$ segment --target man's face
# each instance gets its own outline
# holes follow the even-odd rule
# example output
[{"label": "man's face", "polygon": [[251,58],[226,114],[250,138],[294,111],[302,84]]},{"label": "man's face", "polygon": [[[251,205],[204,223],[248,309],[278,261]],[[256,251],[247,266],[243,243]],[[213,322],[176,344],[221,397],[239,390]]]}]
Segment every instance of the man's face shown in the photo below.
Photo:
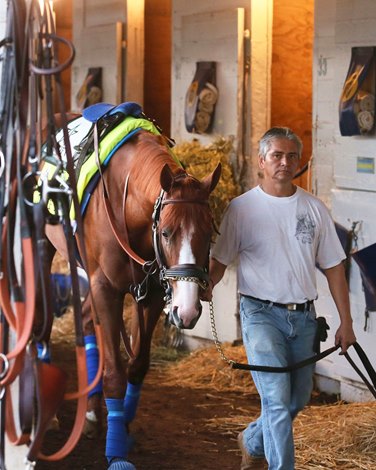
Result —
[{"label": "man's face", "polygon": [[265,159],[261,156],[259,156],[259,166],[264,172],[264,179],[270,181],[284,183],[291,182],[299,166],[299,160],[298,148],[295,142],[292,141],[285,138],[276,138],[271,141],[270,147],[266,155]]}]

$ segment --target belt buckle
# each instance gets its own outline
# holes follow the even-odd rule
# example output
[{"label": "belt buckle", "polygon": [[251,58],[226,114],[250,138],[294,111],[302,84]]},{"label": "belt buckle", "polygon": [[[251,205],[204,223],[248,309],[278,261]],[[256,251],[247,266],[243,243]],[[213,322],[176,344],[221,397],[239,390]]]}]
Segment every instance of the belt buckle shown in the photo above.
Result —
[{"label": "belt buckle", "polygon": [[297,304],[287,304],[287,309],[290,311],[296,311],[297,309]]}]

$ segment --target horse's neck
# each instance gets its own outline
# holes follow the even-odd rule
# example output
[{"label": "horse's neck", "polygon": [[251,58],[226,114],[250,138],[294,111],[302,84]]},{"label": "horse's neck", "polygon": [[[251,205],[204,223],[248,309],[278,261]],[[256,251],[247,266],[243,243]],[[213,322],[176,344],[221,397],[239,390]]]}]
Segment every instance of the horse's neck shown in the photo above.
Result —
[{"label": "horse's neck", "polygon": [[141,193],[145,199],[147,199],[150,203],[154,204],[161,192],[160,175],[163,167],[167,163],[173,172],[176,172],[180,167],[172,158],[167,155],[163,158],[158,157],[156,160],[145,160],[144,164],[145,172],[139,171],[136,162],[137,172],[130,172],[129,182],[136,188],[137,192]]}]

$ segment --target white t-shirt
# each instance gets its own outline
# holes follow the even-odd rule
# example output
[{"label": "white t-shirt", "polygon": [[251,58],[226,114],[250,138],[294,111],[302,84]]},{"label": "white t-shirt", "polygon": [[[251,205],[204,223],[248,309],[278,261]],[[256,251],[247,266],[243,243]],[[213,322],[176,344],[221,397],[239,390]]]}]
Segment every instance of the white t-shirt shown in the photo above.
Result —
[{"label": "white t-shirt", "polygon": [[336,232],[333,221],[326,206],[317,198],[300,188],[291,197],[276,197],[269,195],[258,186],[231,201],[224,215],[220,228],[220,233],[211,251],[211,256],[227,266],[238,258],[238,288],[240,293],[261,299],[282,303],[300,303],[317,298],[316,277],[316,263],[324,270],[338,265],[346,256]]}]

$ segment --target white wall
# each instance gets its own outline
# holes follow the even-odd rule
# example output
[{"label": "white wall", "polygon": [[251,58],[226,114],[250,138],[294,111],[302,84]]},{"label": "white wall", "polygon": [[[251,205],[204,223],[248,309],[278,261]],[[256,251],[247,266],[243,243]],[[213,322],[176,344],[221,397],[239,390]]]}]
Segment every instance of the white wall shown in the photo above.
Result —
[{"label": "white wall", "polygon": [[[350,62],[352,46],[376,46],[376,2],[372,0],[315,0],[315,31],[313,76],[314,80],[313,115],[313,149],[314,159],[313,188],[319,197],[325,201],[332,210],[333,218],[350,230],[353,221],[361,221],[358,242],[359,249],[376,242],[376,191],[375,175],[356,173],[356,160],[358,156],[375,158],[375,136],[362,136],[344,137],[340,135],[338,110],[340,96]],[[322,386],[341,393],[343,399],[355,401],[369,399],[370,395],[343,357],[335,354],[317,364],[318,380]],[[365,301],[360,279],[360,274],[356,263],[352,262],[350,285],[350,298],[355,331],[359,343],[363,348],[373,364],[376,364],[376,351],[374,347],[374,340],[376,329],[376,312],[372,312],[367,331],[364,331],[364,320]],[[333,343],[335,331],[338,326],[338,316],[323,276],[319,274],[319,299],[317,303],[319,314],[326,316],[331,327],[329,340],[326,347]],[[355,358],[355,350],[350,348],[351,356]]]},{"label": "white wall", "polygon": [[[231,135],[235,137],[235,145],[238,155],[238,161],[246,161],[248,165],[248,188],[253,185],[256,172],[252,173],[252,162],[257,154],[257,139],[269,127],[270,113],[271,37],[273,0],[254,1],[248,0],[218,0],[214,2],[198,0],[172,0],[173,14],[172,87],[171,132],[177,142],[196,138],[205,144],[213,140],[217,134],[226,137]],[[184,115],[185,95],[194,75],[196,61],[217,61],[217,86],[219,90],[219,97],[215,113],[214,127],[211,135],[190,134],[185,130]],[[244,11],[243,26],[239,15],[239,31],[236,30],[236,16],[240,9]],[[243,70],[243,60],[249,60],[249,72]],[[248,46],[243,40],[243,34],[249,36]]]},{"label": "white wall", "polygon": [[114,0],[106,2],[105,9],[101,0],[73,0],[73,41],[76,51],[76,57],[72,67],[72,110],[76,109],[76,95],[86,76],[89,67],[102,67],[103,95],[101,101],[117,104],[122,101],[135,101],[143,104],[144,45],[144,0],[131,1],[123,0]]}]

